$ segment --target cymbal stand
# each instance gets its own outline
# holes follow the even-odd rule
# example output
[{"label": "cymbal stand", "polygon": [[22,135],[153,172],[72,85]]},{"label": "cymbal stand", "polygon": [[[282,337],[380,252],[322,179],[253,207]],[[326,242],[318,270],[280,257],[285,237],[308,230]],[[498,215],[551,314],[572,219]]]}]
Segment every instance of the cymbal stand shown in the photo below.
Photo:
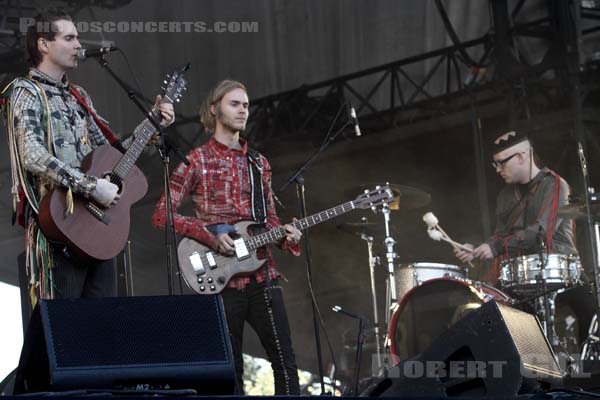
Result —
[{"label": "cymbal stand", "polygon": [[[538,275],[538,288],[537,292],[540,293],[535,300],[534,306],[545,335],[549,343],[555,354],[557,362],[561,363],[560,357],[564,357],[569,366],[575,361],[561,341],[556,331],[556,297],[565,291],[564,287],[557,289],[549,290],[546,280]],[[545,268],[547,262],[541,261],[541,267]]]},{"label": "cymbal stand", "polygon": [[[600,351],[600,328],[599,324],[600,320],[600,305],[597,305],[596,313],[595,314],[588,329],[588,338],[585,340],[581,355],[582,360],[590,360],[595,359]],[[593,227],[594,233],[595,247],[596,255],[595,260],[600,263],[600,236],[600,222],[596,216]],[[599,295],[598,285],[600,284],[600,265],[594,263],[593,270],[594,278],[593,283],[595,287],[594,292],[598,297]],[[592,199],[596,200],[597,198],[594,194]]]},{"label": "cymbal stand", "polygon": [[[395,240],[390,236],[390,214],[391,210],[386,202],[382,207],[382,212],[384,216],[386,238],[384,242],[387,249],[386,256],[388,271],[387,279],[385,327],[387,332],[391,321],[392,307],[398,302],[394,268],[394,261],[396,257],[396,253],[394,251]],[[386,340],[386,348],[390,345],[389,340]]]},{"label": "cymbal stand", "polygon": [[553,348],[558,347],[558,337],[555,332],[555,299],[557,295],[557,291],[549,291],[547,283],[542,272],[544,271],[547,265],[547,257],[544,261],[544,255],[545,249],[543,245],[539,249],[540,260],[538,261],[538,265],[540,268],[540,274],[536,276],[537,280],[538,293],[543,293],[543,295],[539,296],[536,301],[536,306],[541,321],[543,325],[545,335]]},{"label": "cymbal stand", "polygon": [[590,326],[588,330],[588,337],[584,343],[581,353],[581,360],[597,360],[600,353],[600,346],[599,329],[598,312],[593,317]]},{"label": "cymbal stand", "polygon": [[375,278],[375,268],[378,263],[378,257],[373,256],[373,237],[362,233],[360,237],[367,242],[369,261],[372,300],[373,308],[373,315],[374,333],[376,340],[376,351],[377,349],[376,366],[378,371],[380,370],[382,365],[381,354],[381,339],[379,325],[378,309],[376,293]]},{"label": "cymbal stand", "polygon": [[[541,296],[536,300],[536,307],[538,311],[538,315],[546,336],[551,345],[555,350],[560,344],[555,329],[555,317],[556,311],[555,304],[555,300],[558,293],[556,290]],[[546,286],[544,283],[544,289]]]}]

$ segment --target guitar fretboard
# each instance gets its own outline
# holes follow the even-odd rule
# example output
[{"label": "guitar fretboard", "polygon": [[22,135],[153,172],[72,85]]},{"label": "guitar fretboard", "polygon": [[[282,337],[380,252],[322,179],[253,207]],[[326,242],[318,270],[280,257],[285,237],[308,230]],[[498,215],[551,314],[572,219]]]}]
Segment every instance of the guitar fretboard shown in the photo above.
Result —
[{"label": "guitar fretboard", "polygon": [[156,127],[149,121],[145,119],[140,130],[134,139],[126,152],[121,158],[113,170],[113,173],[117,175],[120,179],[124,180],[145,148],[151,138],[156,131]]},{"label": "guitar fretboard", "polygon": [[[320,223],[328,220],[352,210],[356,208],[352,201],[345,203],[337,206],[307,217],[298,221],[291,223],[291,225],[300,230],[304,230]],[[246,241],[246,245],[249,250],[254,250],[267,244],[276,242],[286,236],[285,228],[282,226],[269,231],[247,239]]]}]

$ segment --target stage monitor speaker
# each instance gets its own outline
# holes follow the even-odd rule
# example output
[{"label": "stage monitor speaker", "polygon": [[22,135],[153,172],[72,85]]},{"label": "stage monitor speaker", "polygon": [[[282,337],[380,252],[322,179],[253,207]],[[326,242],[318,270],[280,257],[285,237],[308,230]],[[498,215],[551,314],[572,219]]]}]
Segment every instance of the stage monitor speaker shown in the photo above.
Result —
[{"label": "stage monitor speaker", "polygon": [[191,295],[183,296],[123,297],[92,299],[42,300],[35,309],[26,335],[15,382],[15,394],[37,392],[93,389],[126,390],[159,390],[194,389],[200,394],[233,394],[235,383],[234,365],[221,297],[217,295]]},{"label": "stage monitor speaker", "polygon": [[494,396],[503,397],[531,393],[562,384],[562,375],[560,367],[538,321],[533,315],[491,301],[472,311],[434,341],[428,349],[416,356],[400,363],[389,370],[387,378],[377,380],[364,391],[363,395],[375,397],[419,396],[455,397],[474,396]]}]

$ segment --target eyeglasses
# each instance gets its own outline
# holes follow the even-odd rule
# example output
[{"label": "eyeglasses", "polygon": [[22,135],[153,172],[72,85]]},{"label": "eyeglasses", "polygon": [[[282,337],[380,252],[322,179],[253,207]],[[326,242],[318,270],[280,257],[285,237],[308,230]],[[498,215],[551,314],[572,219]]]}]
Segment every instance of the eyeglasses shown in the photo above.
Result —
[{"label": "eyeglasses", "polygon": [[501,160],[493,160],[492,163],[493,168],[497,169],[498,168],[502,169],[506,163],[516,156],[517,155],[522,153],[524,152],[517,152]]}]

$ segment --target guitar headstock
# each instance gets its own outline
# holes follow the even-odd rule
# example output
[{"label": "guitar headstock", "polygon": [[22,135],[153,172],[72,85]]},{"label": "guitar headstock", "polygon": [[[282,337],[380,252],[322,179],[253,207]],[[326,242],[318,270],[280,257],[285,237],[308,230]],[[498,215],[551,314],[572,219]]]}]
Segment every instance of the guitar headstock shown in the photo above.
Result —
[{"label": "guitar headstock", "polygon": [[373,208],[379,206],[383,204],[392,202],[394,200],[394,196],[393,192],[390,187],[386,185],[387,186],[378,186],[371,190],[365,190],[361,195],[357,196],[353,203],[355,207],[363,209]]},{"label": "guitar headstock", "polygon": [[186,89],[187,82],[183,74],[189,67],[189,63],[185,68],[180,71],[176,71],[170,74],[166,74],[166,78],[163,82],[164,86],[162,88],[164,92],[162,102],[171,103],[179,102],[181,97],[183,93]]}]

